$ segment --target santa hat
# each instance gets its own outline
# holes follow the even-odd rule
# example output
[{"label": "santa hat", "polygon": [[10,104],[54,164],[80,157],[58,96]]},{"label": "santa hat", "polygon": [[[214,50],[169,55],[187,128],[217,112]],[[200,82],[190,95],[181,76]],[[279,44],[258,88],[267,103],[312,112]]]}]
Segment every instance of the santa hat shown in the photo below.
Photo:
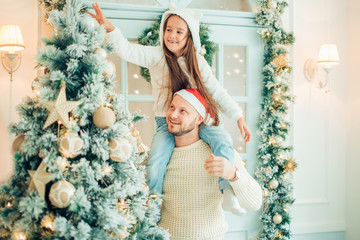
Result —
[{"label": "santa hat", "polygon": [[177,95],[181,96],[184,99],[191,104],[204,119],[207,113],[207,104],[205,99],[201,94],[198,89],[191,88],[193,89],[183,89],[175,93],[174,96]]},{"label": "santa hat", "polygon": [[185,9],[177,8],[174,4],[170,3],[169,6],[169,10],[165,12],[162,16],[160,27],[159,36],[159,38],[162,46],[163,42],[163,35],[165,26],[164,25],[169,16],[174,14],[177,15],[183,19],[187,24],[190,30],[194,44],[194,46],[196,53],[199,53],[201,49],[201,45],[199,33],[199,21],[202,17],[202,13],[192,11],[188,9]]}]

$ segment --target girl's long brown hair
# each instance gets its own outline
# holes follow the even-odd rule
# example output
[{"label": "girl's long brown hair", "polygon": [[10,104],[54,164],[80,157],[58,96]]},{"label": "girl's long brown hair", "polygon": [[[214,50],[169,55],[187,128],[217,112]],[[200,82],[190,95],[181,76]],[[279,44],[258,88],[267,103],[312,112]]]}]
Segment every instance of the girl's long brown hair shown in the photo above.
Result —
[{"label": "girl's long brown hair", "polygon": [[[193,41],[189,27],[188,28],[188,35],[186,44],[183,49],[181,54],[185,59],[186,65],[191,78],[195,81],[196,86],[201,94],[203,95],[207,103],[208,110],[208,116],[210,115],[213,119],[212,125],[217,126],[219,125],[218,107],[212,97],[208,92],[202,80],[200,72],[198,65],[196,54]],[[171,101],[174,93],[180,90],[184,89],[191,88],[190,81],[182,70],[178,63],[176,55],[169,50],[163,42],[163,50],[165,54],[166,61],[169,67],[170,90],[168,98]],[[167,27],[167,23],[169,18],[174,15],[170,15],[166,20],[164,24],[164,36]],[[205,123],[208,119],[204,119]]]}]

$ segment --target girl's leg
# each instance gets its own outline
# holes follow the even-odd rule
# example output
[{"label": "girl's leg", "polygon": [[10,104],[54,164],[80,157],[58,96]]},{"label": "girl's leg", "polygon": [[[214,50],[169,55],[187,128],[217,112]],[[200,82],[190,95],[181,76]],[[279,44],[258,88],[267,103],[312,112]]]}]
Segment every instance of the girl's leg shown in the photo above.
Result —
[{"label": "girl's leg", "polygon": [[[227,131],[221,127],[202,125],[199,131],[199,134],[200,138],[208,144],[212,150],[213,154],[216,156],[224,157],[232,163],[234,164],[234,152],[232,139],[230,135]],[[230,185],[228,181],[221,178],[219,178],[220,191],[221,189],[222,193],[224,189],[230,186]]]},{"label": "girl's leg", "polygon": [[165,117],[155,117],[156,125],[157,125],[156,132],[152,140],[149,156],[148,162],[146,165],[147,169],[147,173],[146,175],[147,179],[147,183],[151,192],[162,193],[163,181],[165,176],[166,170],[167,165],[169,161],[175,146],[174,136],[168,132],[168,128]]}]

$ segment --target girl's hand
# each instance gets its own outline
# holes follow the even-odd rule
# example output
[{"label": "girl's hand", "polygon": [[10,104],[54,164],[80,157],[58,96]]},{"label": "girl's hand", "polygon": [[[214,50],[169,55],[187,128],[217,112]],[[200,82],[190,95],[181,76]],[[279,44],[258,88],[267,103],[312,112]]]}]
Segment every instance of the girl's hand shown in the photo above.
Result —
[{"label": "girl's hand", "polygon": [[242,135],[244,135],[245,144],[246,143],[248,143],[250,141],[251,137],[251,133],[246,123],[244,118],[242,117],[238,119],[237,123],[239,128]]},{"label": "girl's hand", "polygon": [[215,156],[211,153],[210,157],[205,160],[205,163],[204,167],[207,172],[212,176],[220,177],[227,180],[232,179],[233,179],[235,175],[236,167],[232,164],[226,159],[222,157]]},{"label": "girl's hand", "polygon": [[99,6],[97,2],[94,3],[96,4],[92,4],[93,9],[94,9],[96,14],[94,14],[88,11],[87,13],[93,17],[99,24],[99,25],[103,25],[104,28],[108,33],[114,30],[115,28],[111,23],[103,14],[100,7]]}]

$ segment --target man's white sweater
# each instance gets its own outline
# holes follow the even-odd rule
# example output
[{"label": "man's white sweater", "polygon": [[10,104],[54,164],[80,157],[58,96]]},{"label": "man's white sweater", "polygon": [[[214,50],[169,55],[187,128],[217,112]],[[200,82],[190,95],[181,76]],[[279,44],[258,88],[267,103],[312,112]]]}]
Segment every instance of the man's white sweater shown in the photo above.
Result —
[{"label": "man's white sweater", "polygon": [[[219,240],[223,238],[227,230],[227,226],[222,208],[222,195],[219,189],[218,177],[210,176],[204,167],[205,161],[211,154],[211,149],[204,141],[200,140],[188,146],[175,148],[168,165],[163,187],[163,201],[159,226],[169,230],[172,240],[188,239],[199,240]],[[230,183],[241,206],[247,209],[257,210],[261,207],[262,197],[262,192],[259,185],[247,172],[238,154],[236,154],[235,164],[240,171],[240,178],[236,181]]]}]

